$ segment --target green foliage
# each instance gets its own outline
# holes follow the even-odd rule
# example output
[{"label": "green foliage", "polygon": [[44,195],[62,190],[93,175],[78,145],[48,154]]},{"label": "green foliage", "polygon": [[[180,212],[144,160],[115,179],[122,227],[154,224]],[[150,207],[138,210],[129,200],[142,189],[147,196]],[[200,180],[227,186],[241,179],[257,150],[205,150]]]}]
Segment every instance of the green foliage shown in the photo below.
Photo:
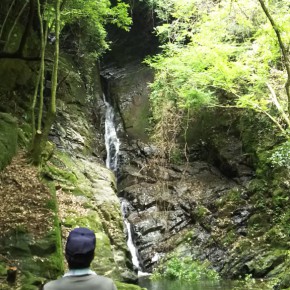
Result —
[{"label": "green foliage", "polygon": [[246,274],[243,280],[237,281],[237,285],[235,285],[233,289],[236,290],[252,289],[253,290],[269,290],[274,289],[278,282],[278,279],[268,279],[264,281],[265,280],[254,279],[251,274]]},{"label": "green foliage", "polygon": [[[205,106],[214,106],[218,104],[236,106],[265,114],[285,134],[284,123],[288,123],[289,119],[285,113],[287,109],[287,100],[284,88],[286,74],[281,61],[281,53],[274,30],[262,10],[258,1],[251,0],[241,1],[222,0],[217,2],[196,0],[188,1],[169,1],[157,0],[148,2],[154,7],[158,17],[163,22],[155,28],[162,44],[162,53],[145,61],[156,71],[154,82],[151,86],[151,100],[153,108],[153,116],[156,122],[162,120],[163,109],[168,102],[173,102],[176,107],[184,110],[190,108],[196,109]],[[285,44],[290,42],[289,15],[289,4],[271,1],[268,5],[272,16],[277,22]]]},{"label": "green foliage", "polygon": [[273,167],[284,167],[289,169],[290,167],[290,140],[287,140],[287,141],[283,143],[274,149],[273,148],[272,154],[270,157],[270,161]]},{"label": "green foliage", "polygon": [[71,27],[78,26],[79,32],[78,38],[80,47],[78,48],[82,51],[89,50],[96,57],[110,47],[106,39],[106,32],[105,25],[110,23],[128,31],[132,21],[128,14],[129,5],[118,0],[116,5],[112,7],[109,0],[103,0],[99,1],[91,0],[67,0],[64,8],[61,13],[61,18],[63,25],[70,25]]},{"label": "green foliage", "polygon": [[189,257],[181,258],[175,255],[172,255],[169,260],[168,260],[162,265],[158,267],[155,271],[153,275],[153,279],[165,278],[172,279],[177,279],[189,281],[196,281],[204,279],[214,280],[218,280],[220,278],[217,272],[210,268],[210,264],[207,262],[201,262],[193,260]]},{"label": "green foliage", "polygon": [[118,290],[147,290],[144,288],[142,288],[136,285],[132,284],[123,283],[118,281],[115,281],[115,283],[117,287]]}]

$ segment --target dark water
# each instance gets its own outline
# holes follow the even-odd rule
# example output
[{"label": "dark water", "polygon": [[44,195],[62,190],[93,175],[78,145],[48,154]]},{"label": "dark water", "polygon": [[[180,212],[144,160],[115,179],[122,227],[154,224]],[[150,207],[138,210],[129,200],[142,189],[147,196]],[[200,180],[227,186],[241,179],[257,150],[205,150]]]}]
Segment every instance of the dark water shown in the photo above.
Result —
[{"label": "dark water", "polygon": [[188,283],[179,281],[165,280],[151,281],[149,277],[141,277],[143,278],[139,278],[139,282],[138,285],[142,287],[146,288],[149,290],[231,290],[235,289],[234,284],[232,281],[204,281],[194,282]]}]

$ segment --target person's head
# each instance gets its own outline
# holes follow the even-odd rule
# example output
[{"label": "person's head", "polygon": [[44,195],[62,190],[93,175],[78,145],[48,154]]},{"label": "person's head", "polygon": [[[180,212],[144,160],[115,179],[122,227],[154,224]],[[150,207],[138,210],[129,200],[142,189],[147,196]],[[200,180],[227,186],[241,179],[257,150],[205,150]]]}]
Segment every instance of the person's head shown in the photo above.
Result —
[{"label": "person's head", "polygon": [[69,269],[81,269],[89,267],[94,257],[94,253],[96,242],[96,240],[94,232],[86,228],[77,228],[72,230],[69,235],[67,241],[65,249],[65,254]]}]

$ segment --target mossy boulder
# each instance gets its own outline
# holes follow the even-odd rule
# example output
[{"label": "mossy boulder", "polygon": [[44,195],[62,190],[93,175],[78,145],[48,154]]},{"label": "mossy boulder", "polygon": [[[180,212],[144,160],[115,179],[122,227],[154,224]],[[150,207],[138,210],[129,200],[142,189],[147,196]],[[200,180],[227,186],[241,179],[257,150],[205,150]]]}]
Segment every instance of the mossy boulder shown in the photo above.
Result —
[{"label": "mossy boulder", "polygon": [[146,288],[142,288],[137,285],[132,284],[128,284],[119,282],[116,282],[117,289],[120,290],[146,290]]},{"label": "mossy boulder", "polygon": [[15,90],[21,86],[25,86],[29,85],[33,86],[33,79],[34,75],[31,68],[27,63],[27,62],[23,60],[11,59],[1,59],[0,62],[0,68],[1,66],[0,75],[0,86],[2,90],[9,91]]},{"label": "mossy boulder", "polygon": [[98,274],[108,276],[116,280],[124,281],[128,281],[128,275],[123,274],[131,271],[127,267],[127,249],[123,227],[123,221],[121,213],[120,204],[115,192],[116,182],[115,177],[110,170],[99,164],[93,160],[89,160],[85,158],[77,158],[63,152],[56,151],[54,156],[47,164],[43,171],[44,177],[48,179],[54,183],[57,189],[57,194],[61,228],[64,238],[66,238],[70,230],[77,227],[85,227],[89,228],[95,232],[97,240],[95,255],[95,259],[92,263],[92,267]]},{"label": "mossy boulder", "polygon": [[[11,261],[5,260],[5,263],[0,264],[0,279],[6,279],[6,268],[11,265],[17,266],[19,273],[15,285],[10,285],[10,289],[31,289],[38,289],[44,282],[60,275],[63,271],[63,258],[59,254],[58,241],[57,243],[58,238],[54,229],[45,236],[38,238],[27,232],[22,231],[11,233],[11,232],[0,240],[0,253],[8,252],[11,259]],[[19,283],[22,288],[17,288]]]},{"label": "mossy boulder", "polygon": [[6,113],[0,113],[0,153],[1,151],[0,158],[0,170],[2,170],[11,160],[14,155],[15,155],[17,148],[18,131],[17,120],[10,115]]}]

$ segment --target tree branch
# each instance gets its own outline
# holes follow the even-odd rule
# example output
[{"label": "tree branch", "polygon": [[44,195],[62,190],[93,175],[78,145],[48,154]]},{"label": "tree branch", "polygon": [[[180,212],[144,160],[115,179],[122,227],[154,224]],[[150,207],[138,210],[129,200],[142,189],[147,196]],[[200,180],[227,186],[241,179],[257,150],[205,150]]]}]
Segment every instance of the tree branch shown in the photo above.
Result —
[{"label": "tree branch", "polygon": [[258,0],[260,3],[263,10],[271,24],[273,29],[275,32],[279,43],[280,49],[281,49],[285,67],[286,68],[287,76],[287,80],[285,84],[285,88],[288,101],[288,116],[290,113],[290,63],[288,55],[287,50],[282,40],[281,34],[274,20],[270,14],[263,0]]},{"label": "tree branch", "polygon": [[26,24],[25,29],[22,35],[18,50],[17,52],[21,55],[23,55],[24,46],[25,46],[27,38],[28,38],[29,33],[32,26],[34,14],[35,6],[35,0],[30,0],[29,4],[29,8],[28,19]]}]

